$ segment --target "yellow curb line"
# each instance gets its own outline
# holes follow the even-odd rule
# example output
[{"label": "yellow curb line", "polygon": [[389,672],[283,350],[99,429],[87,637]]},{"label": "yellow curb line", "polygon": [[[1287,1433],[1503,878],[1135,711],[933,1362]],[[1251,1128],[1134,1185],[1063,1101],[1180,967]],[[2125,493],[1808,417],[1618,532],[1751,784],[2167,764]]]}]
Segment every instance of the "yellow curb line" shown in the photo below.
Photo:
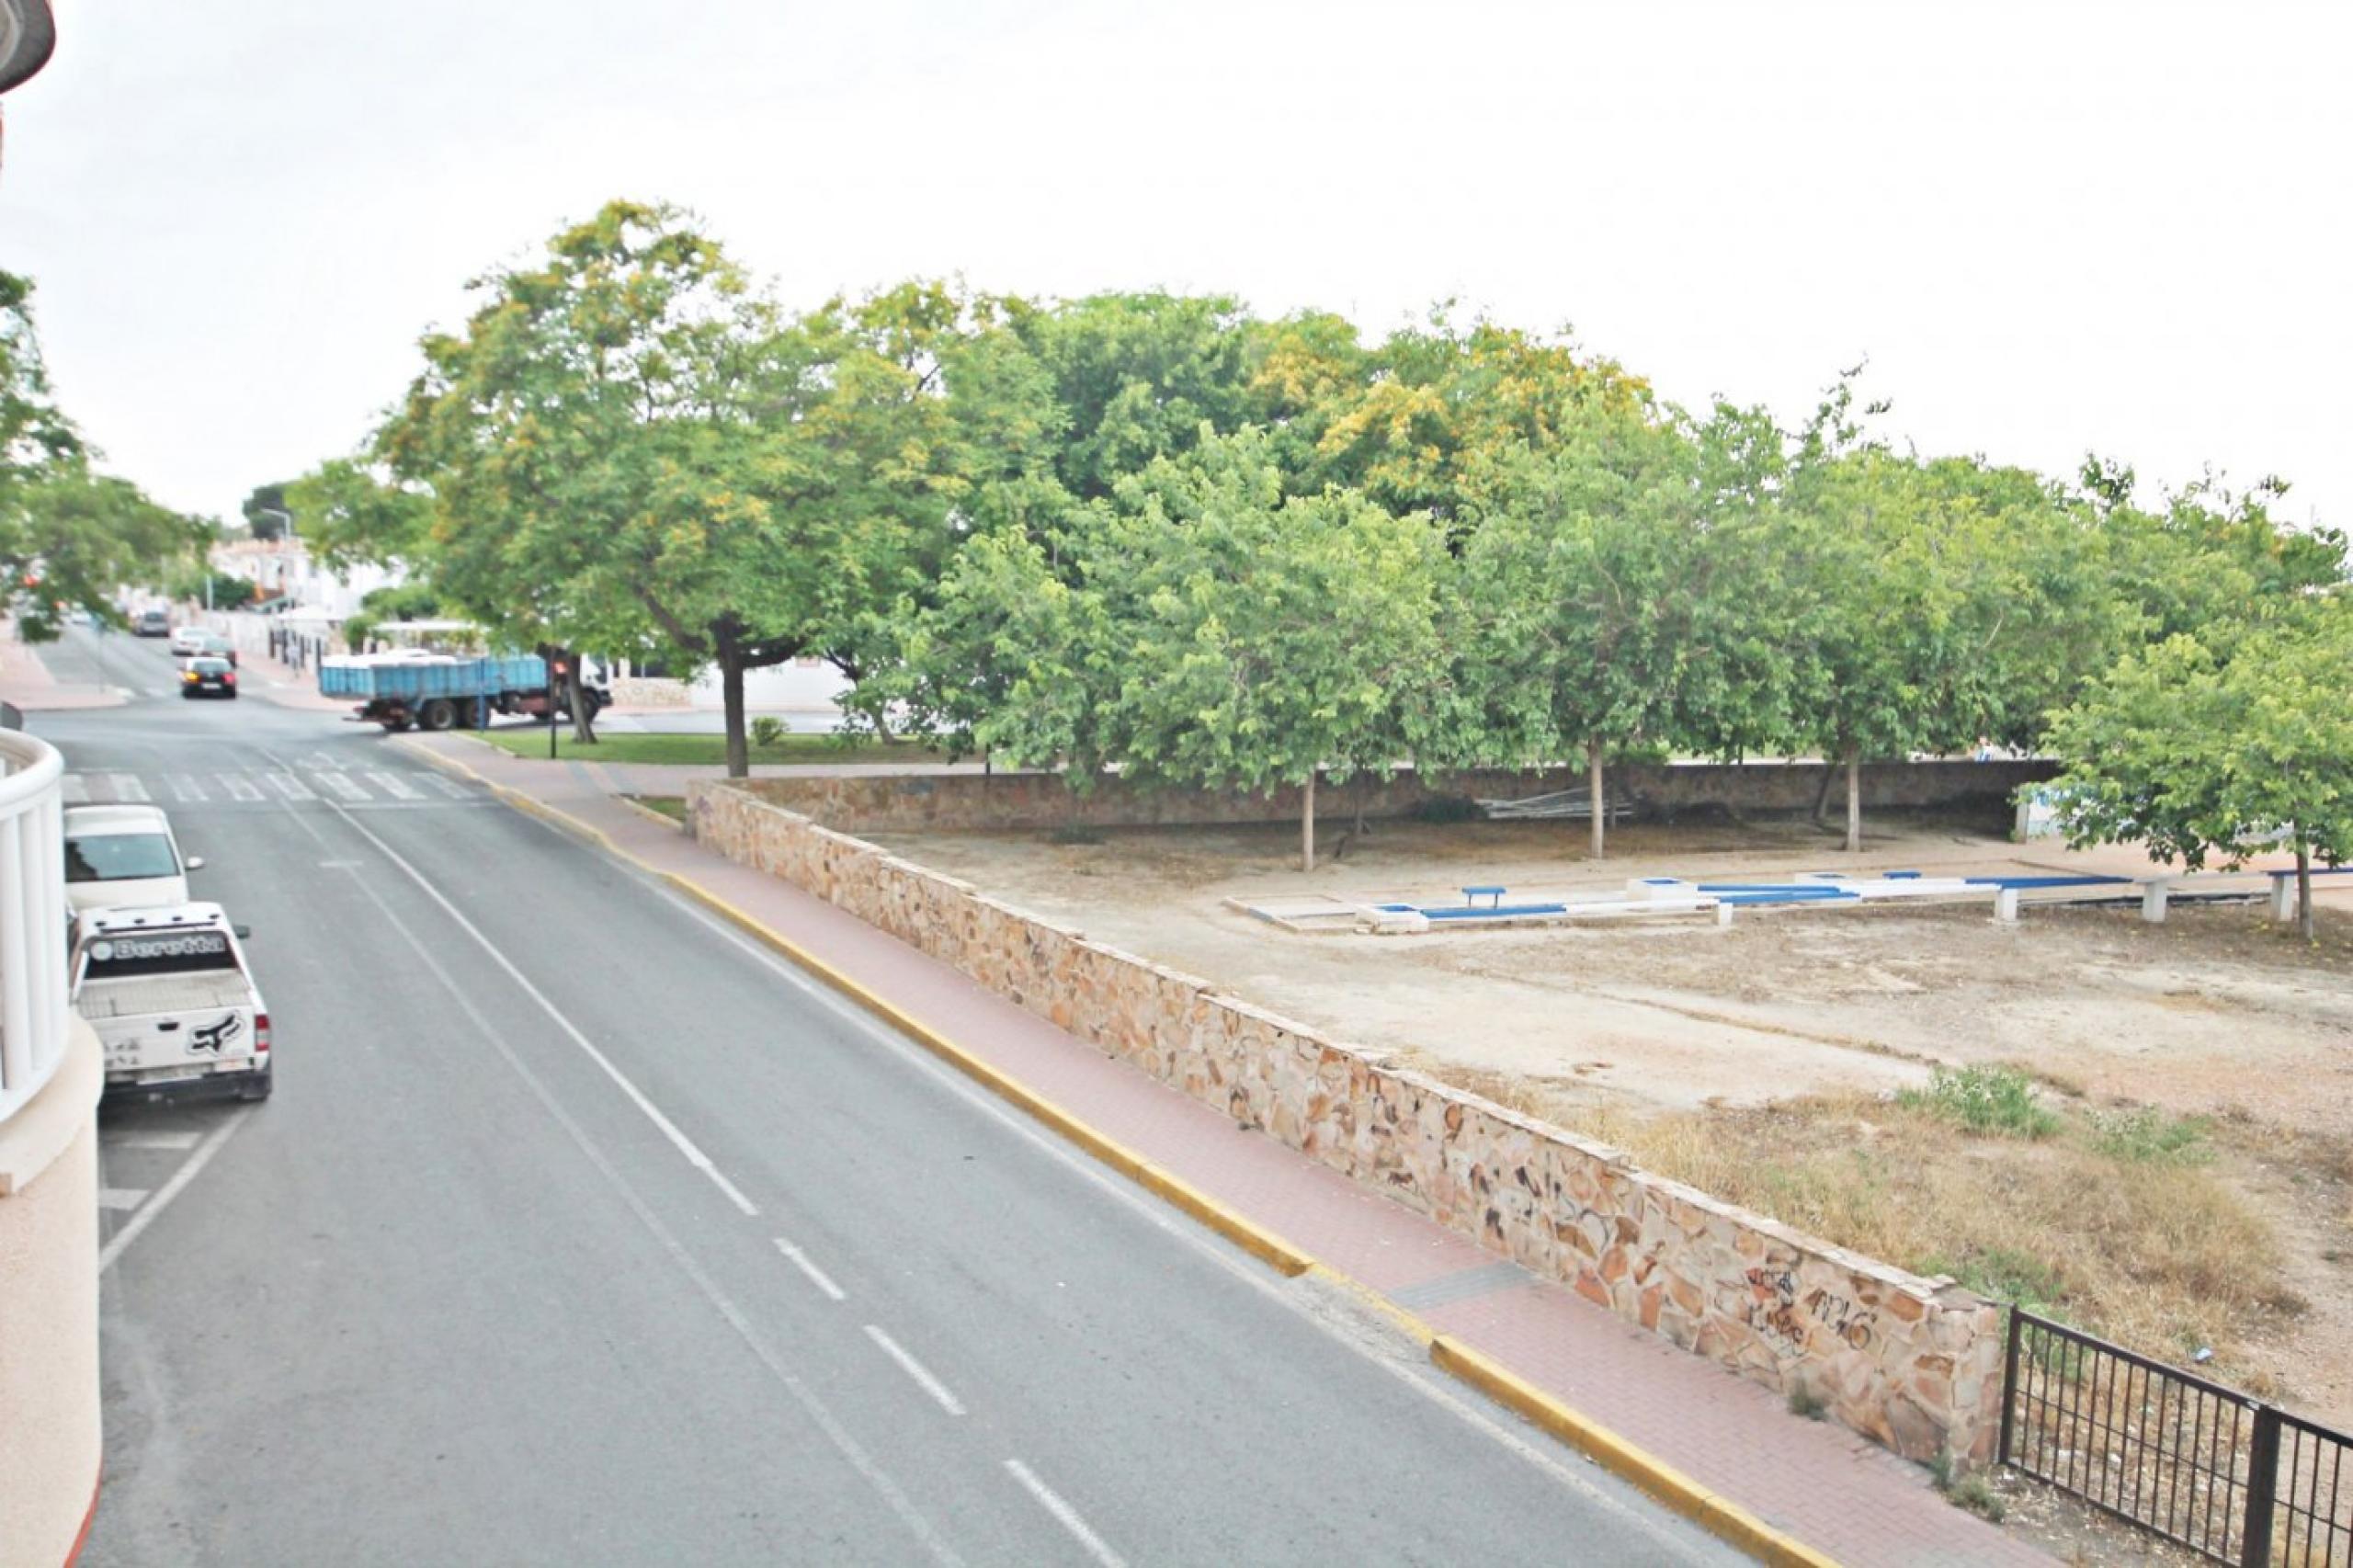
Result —
[{"label": "yellow curb line", "polygon": [[[1333,1269],[956,1044],[943,1034],[688,876],[656,867],[622,849],[603,831],[519,790],[488,780],[463,764],[414,744],[405,746],[436,765],[487,785],[501,801],[597,846],[690,897],[881,1019],[914,1039],[940,1059],[1104,1164],[1183,1210],[1288,1277],[1308,1276],[1347,1293],[1380,1313],[1427,1349],[1433,1366],[1517,1414],[1714,1536],[1775,1568],[1838,1568],[1836,1560],[1782,1532],[1557,1399],[1342,1271]],[[667,825],[679,825],[645,808]]]},{"label": "yellow curb line", "polygon": [[1448,1335],[1440,1335],[1430,1345],[1432,1363],[1587,1455],[1598,1464],[1738,1549],[1776,1568],[1836,1568],[1836,1561],[1800,1542],[1535,1387],[1491,1358]]}]

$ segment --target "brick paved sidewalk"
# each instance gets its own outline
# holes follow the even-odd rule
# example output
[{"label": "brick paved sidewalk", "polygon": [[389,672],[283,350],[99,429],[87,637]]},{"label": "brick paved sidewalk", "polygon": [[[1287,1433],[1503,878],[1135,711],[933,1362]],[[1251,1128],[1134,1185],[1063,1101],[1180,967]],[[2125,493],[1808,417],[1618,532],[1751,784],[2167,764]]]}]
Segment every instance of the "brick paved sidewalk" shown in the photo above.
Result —
[{"label": "brick paved sidewalk", "polygon": [[680,874],[757,918],[995,1066],[1331,1267],[1380,1292],[1762,1519],[1849,1565],[2037,1563],[2052,1561],[2033,1547],[1944,1502],[1922,1471],[1842,1427],[1793,1416],[1771,1392],[1685,1353],[1435,1224],[1111,1059],[949,968],[790,885],[728,861],[608,796],[594,765],[549,769],[451,735],[410,741],[493,781],[530,795],[602,831],[623,850],[661,869]]}]

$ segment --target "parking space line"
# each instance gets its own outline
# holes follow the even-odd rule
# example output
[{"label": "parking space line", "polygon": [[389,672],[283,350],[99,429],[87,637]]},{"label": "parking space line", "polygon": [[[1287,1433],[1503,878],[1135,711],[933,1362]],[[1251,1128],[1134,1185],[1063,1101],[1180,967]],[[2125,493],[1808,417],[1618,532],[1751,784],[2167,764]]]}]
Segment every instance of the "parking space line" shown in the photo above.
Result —
[{"label": "parking space line", "polygon": [[156,1150],[182,1152],[194,1148],[201,1136],[195,1132],[146,1132],[142,1133],[129,1133],[105,1138],[104,1142],[108,1149],[140,1150]]},{"label": "parking space line", "polygon": [[231,1111],[153,1197],[139,1208],[129,1221],[108,1240],[99,1254],[97,1270],[102,1277],[153,1220],[165,1211],[249,1117],[254,1107],[243,1104]]}]

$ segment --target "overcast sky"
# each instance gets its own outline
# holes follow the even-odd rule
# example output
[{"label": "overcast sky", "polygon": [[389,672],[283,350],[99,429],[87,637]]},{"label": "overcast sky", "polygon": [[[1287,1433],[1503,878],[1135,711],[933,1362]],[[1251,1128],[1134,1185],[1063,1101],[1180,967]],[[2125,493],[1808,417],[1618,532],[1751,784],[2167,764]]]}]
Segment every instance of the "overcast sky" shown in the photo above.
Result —
[{"label": "overcast sky", "polygon": [[56,0],[61,43],[47,72],[6,98],[0,265],[35,277],[40,324],[63,402],[120,471],[174,506],[231,517],[246,490],[349,449],[412,374],[417,334],[464,314],[463,280],[618,194],[683,202],[797,302],[912,275],[958,274],[985,290],[1064,294],[1152,286],[1237,292],[1261,312],[1335,307],[1376,334],[1448,296],[1532,327],[1564,324],[1686,403],[1719,392],[1799,418],[1838,368],[1869,355],[1870,392],[1895,400],[1886,427],[1921,446],[2069,472],[2093,449],[2172,483],[2214,463],[2243,483],[2274,472],[2294,482],[2288,517],[2352,524],[2353,96],[2344,85],[2353,6],[2338,4],[1681,4],[1051,3],[1047,0],[425,0],[370,6],[321,0]]}]

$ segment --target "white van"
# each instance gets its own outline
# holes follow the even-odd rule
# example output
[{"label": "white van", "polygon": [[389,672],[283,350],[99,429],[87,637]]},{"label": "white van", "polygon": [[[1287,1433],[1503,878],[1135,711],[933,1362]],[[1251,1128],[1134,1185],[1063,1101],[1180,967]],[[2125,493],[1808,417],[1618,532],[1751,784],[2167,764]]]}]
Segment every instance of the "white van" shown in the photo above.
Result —
[{"label": "white van", "polygon": [[68,904],[74,914],[99,908],[177,905],[188,903],[188,871],[202,867],[202,858],[183,858],[165,811],[151,805],[107,804],[70,807],[63,813]]}]

